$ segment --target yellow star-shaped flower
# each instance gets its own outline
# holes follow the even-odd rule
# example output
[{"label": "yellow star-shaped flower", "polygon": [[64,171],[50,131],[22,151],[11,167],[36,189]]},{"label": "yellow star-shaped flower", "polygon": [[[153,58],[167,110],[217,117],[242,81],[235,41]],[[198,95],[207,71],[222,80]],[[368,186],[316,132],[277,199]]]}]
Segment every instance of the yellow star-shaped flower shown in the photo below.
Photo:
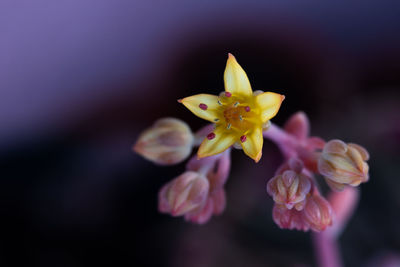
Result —
[{"label": "yellow star-shaped flower", "polygon": [[257,162],[260,160],[262,154],[263,138],[263,125],[276,115],[284,99],[283,95],[271,92],[253,93],[250,83],[245,72],[238,63],[233,55],[229,54],[224,75],[225,92],[223,92],[218,96],[207,94],[201,94],[195,95],[179,100],[186,107],[197,116],[216,124],[213,132],[209,133],[200,146],[198,152],[198,157],[201,158],[218,154],[224,151],[236,142],[240,144],[246,154]]}]

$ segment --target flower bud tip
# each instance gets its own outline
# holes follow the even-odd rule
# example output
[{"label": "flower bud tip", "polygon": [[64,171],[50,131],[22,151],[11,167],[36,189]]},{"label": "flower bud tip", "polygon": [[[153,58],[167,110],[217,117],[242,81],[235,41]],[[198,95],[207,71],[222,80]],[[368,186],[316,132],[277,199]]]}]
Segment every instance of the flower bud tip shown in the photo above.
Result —
[{"label": "flower bud tip", "polygon": [[157,164],[164,165],[169,165],[178,163],[186,159],[189,155],[191,151],[194,139],[194,137],[188,125],[183,121],[173,118],[164,118],[158,120],[149,128],[142,132],[137,141],[132,148],[135,152],[147,159]]},{"label": "flower bud tip", "polygon": [[358,186],[359,184],[369,180],[369,167],[366,161],[370,157],[366,149],[358,145],[349,143],[347,144],[340,140],[331,140],[325,144],[323,151],[318,161],[318,170],[327,180],[330,187],[334,190],[342,191],[345,185]]}]

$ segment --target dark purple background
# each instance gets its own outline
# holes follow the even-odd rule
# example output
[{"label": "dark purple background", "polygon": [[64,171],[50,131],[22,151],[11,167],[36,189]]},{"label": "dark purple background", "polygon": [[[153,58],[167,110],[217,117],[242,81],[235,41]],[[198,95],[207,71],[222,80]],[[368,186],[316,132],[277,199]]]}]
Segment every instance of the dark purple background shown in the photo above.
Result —
[{"label": "dark purple background", "polygon": [[248,74],[254,89],[269,90],[287,95],[282,110],[273,121],[280,125],[295,111],[304,110],[312,121],[312,134],[328,139],[337,138],[362,144],[371,152],[371,181],[362,185],[361,204],[340,240],[346,266],[360,266],[377,257],[400,250],[399,178],[400,142],[400,3],[396,1],[140,1],[14,1],[2,0],[0,6],[0,204],[2,226],[0,233],[0,265],[59,266],[307,266],[315,264],[309,234],[279,230],[271,220],[272,202],[265,192],[265,184],[281,161],[279,151],[271,142],[265,142],[263,160],[257,165],[236,150],[233,154],[234,166],[227,186],[228,204],[226,212],[201,228],[157,213],[156,206],[157,192],[161,185],[183,171],[184,166],[156,168],[129,150],[141,131],[159,117],[175,116],[186,120],[195,131],[203,123],[177,103],[175,99],[201,92],[217,93],[223,89],[222,78],[228,51],[233,53]]}]

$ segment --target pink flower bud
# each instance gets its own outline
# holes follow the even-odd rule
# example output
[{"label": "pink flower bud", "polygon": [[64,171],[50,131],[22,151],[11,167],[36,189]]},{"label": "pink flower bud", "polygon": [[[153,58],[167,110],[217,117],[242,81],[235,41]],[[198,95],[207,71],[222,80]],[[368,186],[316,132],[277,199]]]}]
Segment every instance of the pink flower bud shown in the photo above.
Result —
[{"label": "pink flower bud", "polygon": [[275,204],[273,210],[273,219],[276,224],[282,229],[295,229],[304,231],[308,231],[309,227],[307,223],[304,219],[303,217],[303,213],[304,212],[293,209],[290,210],[285,207],[286,206]]},{"label": "pink flower bud", "polygon": [[319,232],[325,230],[328,226],[332,225],[332,218],[333,214],[332,209],[330,203],[326,199],[321,196],[317,195],[307,197],[306,204],[303,210],[303,219],[305,220],[312,230]]},{"label": "pink flower bud", "polygon": [[192,132],[186,123],[180,120],[173,118],[164,118],[156,121],[152,127],[144,131],[139,137],[133,148],[133,150],[147,159],[155,163],[162,165],[170,165],[179,163],[186,159],[191,152],[194,139]]},{"label": "pink flower bud", "polygon": [[206,177],[196,172],[188,171],[173,180],[162,188],[159,193],[159,212],[169,213],[173,216],[180,216],[184,214],[195,210],[204,206],[208,196],[209,188],[209,183]]},{"label": "pink flower bud", "polygon": [[276,176],[269,181],[267,185],[267,190],[268,194],[272,196],[274,200],[277,204],[285,205],[287,209],[292,209],[294,205],[296,209],[300,210],[303,208],[306,195],[310,192],[311,188],[311,183],[309,178],[303,174],[297,173],[291,170],[285,170],[282,175]]},{"label": "pink flower bud", "polygon": [[297,112],[291,116],[285,124],[284,126],[284,130],[288,133],[295,136],[297,138],[301,140],[305,140],[308,136],[309,135],[310,127],[308,118],[304,112]]},{"label": "pink flower bud", "polygon": [[369,158],[368,152],[362,147],[358,145],[349,143],[349,145],[339,140],[330,140],[325,146],[318,162],[318,171],[328,180],[329,178],[328,185],[335,190],[342,190],[345,185],[358,186],[360,183],[368,181],[369,177],[368,173],[369,167],[366,162]]},{"label": "pink flower bud", "polygon": [[317,172],[317,168],[320,151],[323,147],[326,141],[318,137],[309,137],[310,127],[309,120],[304,112],[297,112],[289,118],[284,127],[284,131],[289,135],[280,142],[280,147],[287,158],[295,156],[299,158],[307,169],[313,172]]}]

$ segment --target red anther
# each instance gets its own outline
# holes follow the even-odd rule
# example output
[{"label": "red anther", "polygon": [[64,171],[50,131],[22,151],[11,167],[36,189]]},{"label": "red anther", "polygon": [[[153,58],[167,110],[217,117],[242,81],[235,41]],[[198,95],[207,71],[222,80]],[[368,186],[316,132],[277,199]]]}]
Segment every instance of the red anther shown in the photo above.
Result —
[{"label": "red anther", "polygon": [[233,94],[229,92],[225,92],[225,96],[227,97],[231,97],[232,95]]},{"label": "red anther", "polygon": [[214,139],[216,135],[214,135],[216,134],[212,132],[207,135],[207,139],[210,140]]},{"label": "red anther", "polygon": [[250,112],[250,107],[248,106],[246,106],[245,109],[246,112]]},{"label": "red anther", "polygon": [[240,140],[242,143],[246,141],[247,139],[246,135],[244,135],[240,137]]},{"label": "red anther", "polygon": [[208,106],[206,104],[202,103],[200,103],[199,106],[202,110],[207,110]]}]

